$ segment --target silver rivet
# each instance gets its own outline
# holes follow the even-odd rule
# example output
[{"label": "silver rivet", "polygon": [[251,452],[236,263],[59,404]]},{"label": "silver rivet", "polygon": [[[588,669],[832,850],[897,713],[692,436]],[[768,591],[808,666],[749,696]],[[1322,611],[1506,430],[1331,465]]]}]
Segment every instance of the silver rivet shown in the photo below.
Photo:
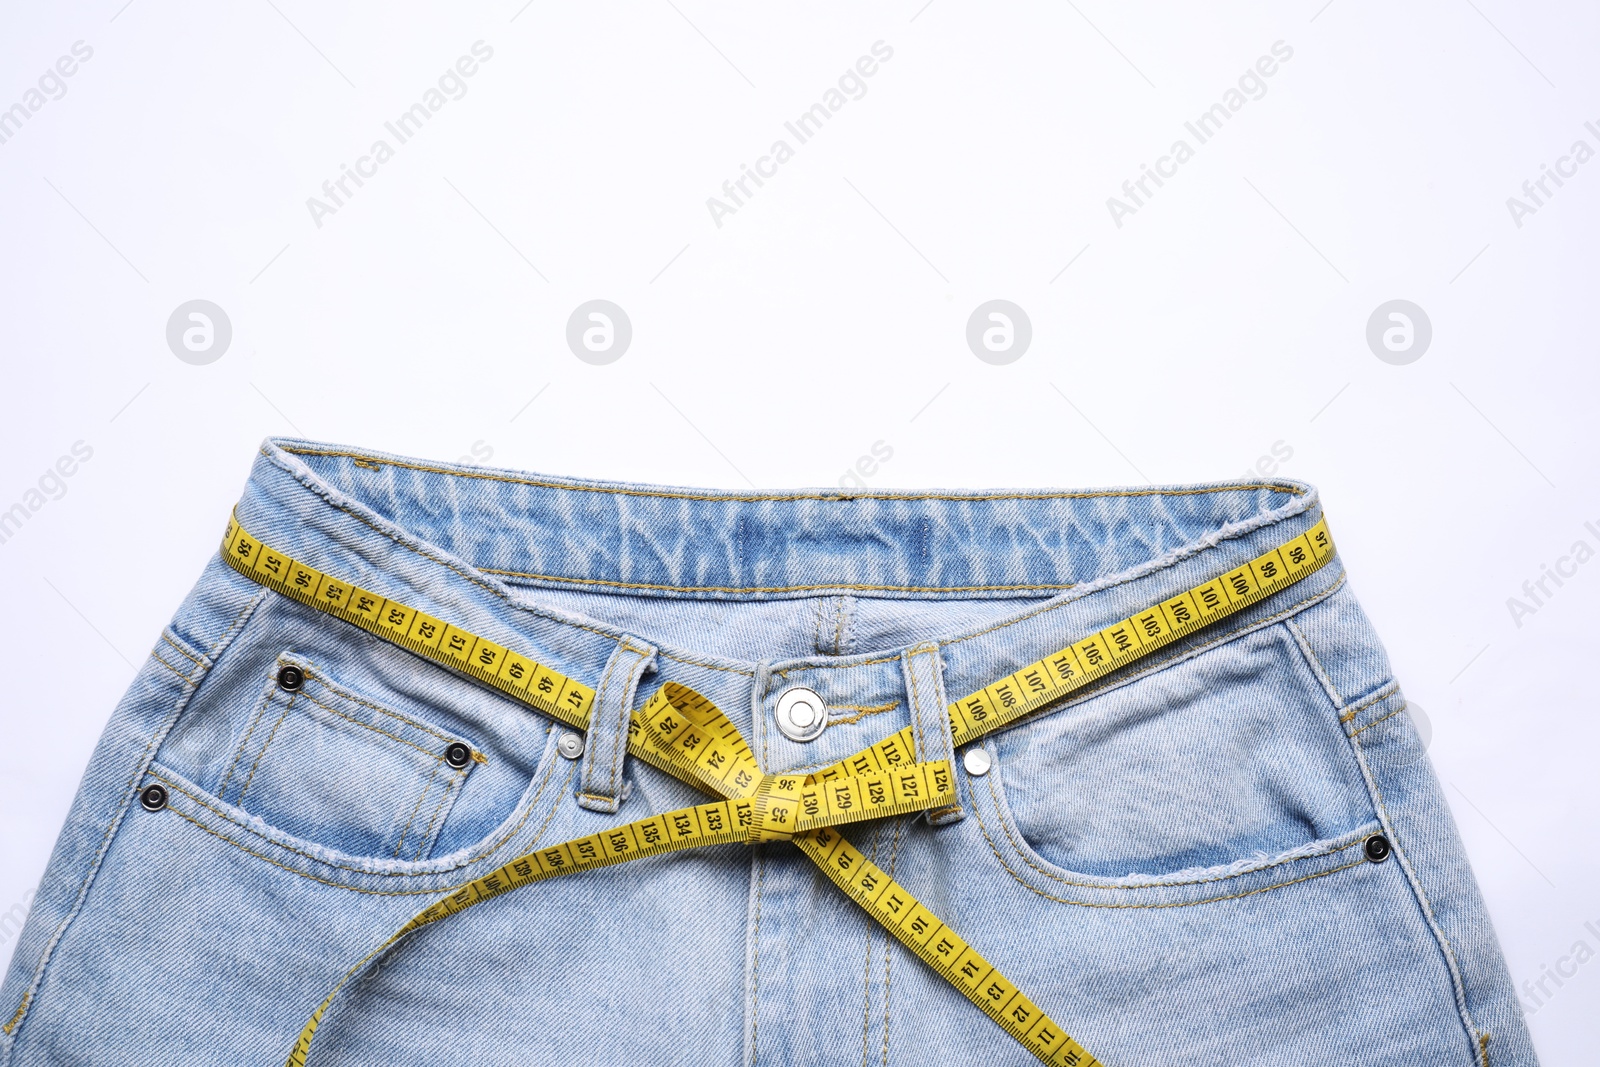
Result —
[{"label": "silver rivet", "polygon": [[558,753],[569,760],[575,760],[582,756],[585,750],[585,737],[578,733],[569,731],[562,734],[557,743]]},{"label": "silver rivet", "polygon": [[974,746],[966,750],[963,755],[963,764],[970,776],[979,777],[986,775],[991,769],[992,761],[988,751],[981,746]]},{"label": "silver rivet", "polygon": [[802,686],[792,686],[779,695],[774,712],[779,731],[790,740],[803,743],[816,739],[827,726],[826,705],[820,696],[812,689]]}]

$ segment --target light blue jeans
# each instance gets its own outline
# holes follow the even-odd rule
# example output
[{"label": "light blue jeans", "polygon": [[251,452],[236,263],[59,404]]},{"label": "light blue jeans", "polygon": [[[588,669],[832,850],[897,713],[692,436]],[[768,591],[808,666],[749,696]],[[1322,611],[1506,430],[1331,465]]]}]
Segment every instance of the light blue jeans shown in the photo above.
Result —
[{"label": "light blue jeans", "polygon": [[[111,718],[67,819],[0,994],[0,1062],[12,1064],[281,1064],[311,1011],[347,969],[432,900],[530,850],[707,798],[625,754],[626,719],[664,680],[684,683],[715,701],[742,730],[766,771],[820,767],[917,722],[929,759],[951,754],[945,704],[1308,530],[1322,515],[1316,492],[1291,481],[1093,492],[725,493],[597,483],[424,462],[299,440],[264,443],[237,510],[245,527],[282,552],[527,653],[599,691],[588,736],[575,736],[507,697],[251,582],[213,557]],[[1533,1065],[1534,1055],[1478,888],[1389,664],[1336,559],[1299,583],[982,742],[991,766],[955,752],[959,811],[856,826],[849,837],[1110,1067],[1142,1065]],[[326,1014],[312,1064],[1024,1064],[1036,1061],[838,891],[790,844],[708,849],[635,862],[520,889],[413,934],[367,967]],[[776,695],[798,683],[825,698],[830,723],[814,741],[795,742],[775,728]],[[153,782],[169,789],[165,809],[145,811],[139,794]],[[1394,847],[1375,863],[1364,843],[1378,833]],[[458,767],[446,754],[457,741],[479,755]],[[286,664],[305,676],[298,689],[279,682]]]}]

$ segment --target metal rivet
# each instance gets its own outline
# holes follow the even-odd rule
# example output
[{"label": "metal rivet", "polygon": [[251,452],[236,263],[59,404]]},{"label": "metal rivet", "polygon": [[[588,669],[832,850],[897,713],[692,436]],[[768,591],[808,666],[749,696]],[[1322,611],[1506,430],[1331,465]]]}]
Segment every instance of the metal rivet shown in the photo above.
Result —
[{"label": "metal rivet", "polygon": [[827,726],[826,704],[814,690],[804,686],[792,686],[779,695],[774,713],[779,731],[790,740],[803,743],[816,739]]},{"label": "metal rivet", "polygon": [[148,811],[155,812],[162,810],[167,804],[169,794],[164,787],[158,784],[151,784],[142,791],[139,798],[142,806]]},{"label": "metal rivet", "polygon": [[992,764],[991,756],[986,749],[981,746],[974,746],[965,751],[962,758],[963,764],[969,775],[976,777],[984,776],[990,771]]},{"label": "metal rivet", "polygon": [[1389,841],[1384,835],[1375,835],[1366,839],[1364,846],[1364,853],[1367,860],[1374,863],[1380,863],[1387,859],[1393,849]]},{"label": "metal rivet", "polygon": [[464,769],[472,760],[472,750],[465,743],[455,742],[449,745],[445,751],[444,759],[449,766],[457,770]]},{"label": "metal rivet", "polygon": [[586,743],[583,735],[575,732],[565,732],[559,739],[557,744],[558,752],[567,759],[572,760],[577,759],[583,755]]},{"label": "metal rivet", "polygon": [[276,677],[277,683],[282,690],[289,692],[297,692],[303,687],[305,678],[304,671],[299,667],[287,664],[280,667]]}]

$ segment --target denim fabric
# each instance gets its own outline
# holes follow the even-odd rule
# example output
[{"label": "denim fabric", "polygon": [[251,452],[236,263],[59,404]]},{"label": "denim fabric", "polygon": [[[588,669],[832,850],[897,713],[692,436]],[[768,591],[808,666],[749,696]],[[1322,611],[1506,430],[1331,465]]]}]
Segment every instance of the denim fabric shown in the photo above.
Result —
[{"label": "denim fabric", "polygon": [[[587,482],[425,462],[297,440],[264,443],[236,512],[246,529],[299,560],[456,623],[605,692],[584,753],[561,752],[562,728],[507,697],[249,581],[213,557],[113,714],[72,807],[0,994],[0,1061],[11,1064],[277,1064],[342,973],[433,899],[531,849],[706,799],[618,745],[626,714],[668,680],[698,689],[736,722],[767,772],[822,767],[911,725],[923,759],[949,753],[944,705],[1113,622],[1220,574],[1315,525],[1322,507],[1312,488],[1288,481],[1088,492],[730,494]],[[1106,1064],[1532,1065],[1535,1061],[1503,961],[1455,829],[1385,656],[1336,560],[1298,583],[981,742],[993,769],[973,777],[956,754],[959,805],[935,815],[856,826],[848,835]],[[530,886],[418,931],[369,965],[326,1014],[313,1064],[1024,1064],[1036,1061],[841,894],[790,844],[678,853]],[[831,723],[816,741],[793,742],[775,728],[776,697],[797,683],[822,694]],[[136,798],[153,781],[170,789],[167,809],[149,813]],[[1362,842],[1380,831],[1395,844],[1386,862],[1366,861]],[[442,754],[457,740],[478,756],[458,770]],[[283,663],[305,671],[296,693],[274,682]]]}]

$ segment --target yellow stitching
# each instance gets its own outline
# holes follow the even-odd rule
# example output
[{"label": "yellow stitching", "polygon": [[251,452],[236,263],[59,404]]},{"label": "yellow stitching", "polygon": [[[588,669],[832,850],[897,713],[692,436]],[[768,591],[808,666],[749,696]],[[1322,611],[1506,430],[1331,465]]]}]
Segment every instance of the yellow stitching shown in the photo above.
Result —
[{"label": "yellow stitching", "polygon": [[1069,492],[1065,493],[1025,492],[980,494],[896,493],[891,492],[730,494],[713,491],[651,491],[554,482],[474,471],[465,471],[377,457],[350,451],[287,447],[279,444],[282,451],[292,455],[346,458],[373,469],[384,465],[419,471],[560,490],[653,498],[723,501],[778,501],[793,500],[852,501],[858,499],[893,500],[947,500],[961,502],[976,500],[1094,499],[1120,497],[1177,496],[1268,489],[1300,496],[1304,491],[1286,484],[1260,483],[1189,488]]},{"label": "yellow stitching", "polygon": [[203,670],[208,670],[210,665],[199,659],[172,640],[166,631],[162,631],[161,640],[176,650],[182,655],[194,663]]},{"label": "yellow stitching", "polygon": [[285,705],[283,711],[275,722],[272,729],[254,761],[247,777],[239,793],[235,799],[235,804],[242,807],[242,803],[245,795],[253,781],[254,776],[260,763],[275,737],[278,730],[292,708],[297,694],[292,694]]},{"label": "yellow stitching", "polygon": [[432,751],[371,724],[363,722],[340,710],[320,701],[305,692],[295,695],[303,695],[307,701],[316,705],[358,726],[390,738],[395,741],[413,748],[431,758],[438,758],[438,754]]},{"label": "yellow stitching", "polygon": [[1482,1067],[1490,1067],[1490,1062],[1488,1052],[1488,1046],[1491,1036],[1490,1032],[1485,1031],[1479,1035],[1479,1043],[1480,1055],[1482,1062]]},{"label": "yellow stitching", "polygon": [[[465,867],[496,851],[521,829],[534,810],[556,766],[566,761],[553,760],[522,818],[498,840],[454,865],[434,871],[416,872],[383,872],[336,863],[310,854],[292,846],[265,838],[268,843],[323,866],[358,874],[386,877],[430,877]],[[258,831],[208,803],[199,795],[184,789],[171,780],[153,771],[149,775],[165,783],[173,790],[182,794],[225,821],[257,837],[261,837]],[[225,835],[218,834],[225,840],[233,840]]]},{"label": "yellow stitching", "polygon": [[1374,726],[1389,719],[1407,709],[1408,704],[1402,704],[1400,707],[1352,732],[1349,736],[1354,737]]},{"label": "yellow stitching", "polygon": [[1038,873],[1062,884],[1085,888],[1116,889],[1148,889],[1205,884],[1228,880],[1315,856],[1331,855],[1364,844],[1364,839],[1316,853],[1283,860],[1242,872],[1194,880],[1123,884],[1115,886],[1106,886],[1099,883],[1075,881],[1052,872],[1034,861],[1029,854],[1030,850],[1018,838],[1000,808],[1000,800],[991,773],[989,787],[996,804],[997,818],[1004,833],[1015,854]]},{"label": "yellow stitching", "polygon": [[992,851],[1005,870],[1023,887],[1038,895],[1059,903],[1092,908],[1111,909],[1163,909],[1196,905],[1243,898],[1341,872],[1368,862],[1364,857],[1344,865],[1272,885],[1258,888],[1240,893],[1197,900],[1146,904],[1118,904],[1096,903],[1067,899],[1054,896],[1030,885],[1016,874],[1000,855],[989,835],[977,804],[974,808],[982,832]]},{"label": "yellow stitching", "polygon": [[7,1024],[2,1029],[7,1034],[11,1033],[23,1015],[31,997],[33,991],[29,990],[25,992],[18,1008]]},{"label": "yellow stitching", "polygon": [[[336,683],[318,668],[309,658],[294,656],[309,668],[307,675],[339,697],[405,723],[434,736],[445,742],[453,742],[457,739],[441,732],[433,727],[362,697]],[[279,662],[284,662],[286,657],[280,655]]]},{"label": "yellow stitching", "polygon": [[483,567],[478,567],[482,572],[508,577],[550,582],[605,586],[613,588],[692,592],[740,593],[762,593],[814,592],[841,589],[858,591],[939,592],[993,592],[1043,590],[1064,590],[1076,587],[1076,583],[1048,584],[1014,584],[963,586],[917,586],[841,583],[763,587],[725,586],[697,586],[628,582],[616,580],[585,578]]},{"label": "yellow stitching", "polygon": [[[235,840],[201,823],[190,815],[169,806],[171,810],[205,832],[210,834],[250,855],[293,874],[321,884],[369,895],[383,896],[438,895],[442,896],[471,883],[470,881],[436,889],[395,890],[373,890],[331,881],[296,869],[254,850]],[[537,834],[528,846],[530,851],[537,845],[559,806],[555,805]],[[398,872],[385,877],[405,876],[406,872]]]},{"label": "yellow stitching", "polygon": [[179,676],[188,685],[193,686],[198,685],[198,680],[191,677],[182,670],[174,666],[163,659],[157,653],[160,647],[158,646],[150,652],[150,656],[158,662]]},{"label": "yellow stitching", "polygon": [[886,704],[867,706],[843,705],[828,710],[836,710],[855,711],[856,715],[834,717],[830,715],[827,722],[831,725],[842,725],[855,723],[868,716],[894,710],[899,707],[901,703],[897,700]]},{"label": "yellow stitching", "polygon": [[1340,717],[1340,723],[1347,723],[1362,711],[1398,691],[1399,687],[1398,682],[1392,682],[1381,690],[1368,698],[1358,705],[1348,708]]},{"label": "yellow stitching", "polygon": [[271,704],[273,693],[272,685],[270,683],[264,691],[259,707],[246,732],[242,737],[235,757],[217,791],[219,796],[226,796],[227,787],[267,707]]}]

